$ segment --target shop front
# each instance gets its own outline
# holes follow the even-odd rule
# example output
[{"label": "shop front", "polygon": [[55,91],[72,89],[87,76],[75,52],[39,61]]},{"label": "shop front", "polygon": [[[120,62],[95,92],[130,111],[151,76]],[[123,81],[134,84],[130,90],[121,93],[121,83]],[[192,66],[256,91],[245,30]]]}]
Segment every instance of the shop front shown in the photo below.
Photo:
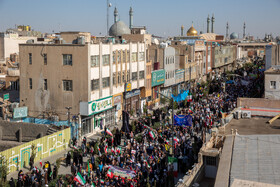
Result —
[{"label": "shop front", "polygon": [[124,105],[125,111],[127,111],[131,114],[136,114],[140,112],[139,110],[140,108],[140,101],[141,103],[140,98],[140,89],[135,89],[131,91],[125,93],[125,101]]},{"label": "shop front", "polygon": [[113,98],[114,97],[110,96],[108,97],[96,100],[89,102],[80,102],[80,110],[82,125],[81,130],[81,134],[82,136],[90,133],[101,131],[103,130],[105,126],[109,128],[117,123],[116,122],[116,115],[115,117],[116,110],[116,106],[113,106]]}]

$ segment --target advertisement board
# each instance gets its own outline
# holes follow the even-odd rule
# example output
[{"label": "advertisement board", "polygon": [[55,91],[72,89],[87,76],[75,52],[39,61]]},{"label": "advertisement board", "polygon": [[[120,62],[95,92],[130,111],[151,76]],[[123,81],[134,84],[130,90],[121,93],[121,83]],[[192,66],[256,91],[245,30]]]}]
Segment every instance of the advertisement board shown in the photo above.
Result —
[{"label": "advertisement board", "polygon": [[155,71],[152,72],[152,87],[159,85],[164,84],[165,80],[165,70],[163,69]]},{"label": "advertisement board", "polygon": [[17,107],[19,108],[14,108],[13,113],[13,118],[15,119],[16,118],[20,118],[27,117],[28,113],[28,107]]},{"label": "advertisement board", "polygon": [[86,115],[88,116],[99,113],[106,110],[113,108],[113,100],[112,102],[113,97],[111,96],[104,98],[89,102],[80,102],[80,114],[82,115]]}]

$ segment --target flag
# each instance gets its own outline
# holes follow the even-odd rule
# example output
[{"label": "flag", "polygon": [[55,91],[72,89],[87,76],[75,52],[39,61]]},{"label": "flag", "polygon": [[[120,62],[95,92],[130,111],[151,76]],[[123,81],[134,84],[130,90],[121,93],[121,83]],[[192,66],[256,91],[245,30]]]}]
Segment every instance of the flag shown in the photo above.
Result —
[{"label": "flag", "polygon": [[174,125],[183,126],[192,126],[192,116],[190,115],[174,115]]},{"label": "flag", "polygon": [[92,187],[96,187],[95,183],[93,182],[91,186]]},{"label": "flag", "polygon": [[88,167],[88,177],[90,177],[90,168],[89,161],[87,161]]},{"label": "flag", "polygon": [[112,146],[114,142],[113,136],[112,139]]},{"label": "flag", "polygon": [[107,127],[106,129],[106,133],[110,135],[110,136],[114,136],[113,135],[109,129]]},{"label": "flag", "polygon": [[111,149],[112,154],[113,153],[115,152],[114,147],[111,148]]},{"label": "flag", "polygon": [[190,109],[189,108],[189,113],[193,113],[194,112]]},{"label": "flag", "polygon": [[132,155],[133,154],[136,154],[136,150],[131,150]]},{"label": "flag", "polygon": [[150,127],[146,125],[144,125],[144,128],[146,128],[150,130],[152,130],[151,127]]},{"label": "flag", "polygon": [[106,144],[104,149],[106,154],[107,154],[108,150],[108,145]]},{"label": "flag", "polygon": [[174,137],[174,140],[177,144],[179,141],[180,140],[176,137]]},{"label": "flag", "polygon": [[84,185],[86,181],[85,180],[79,172],[78,173],[75,177],[74,180],[75,181],[79,182],[81,185]]},{"label": "flag", "polygon": [[122,148],[119,146],[116,151],[118,154],[122,154],[121,153]]},{"label": "flag", "polygon": [[100,180],[101,184],[104,184],[105,183],[104,179],[102,179]]},{"label": "flag", "polygon": [[53,172],[51,171],[49,175],[49,177],[51,177]]},{"label": "flag", "polygon": [[153,131],[149,131],[149,133],[150,137],[154,140],[155,139],[155,135]]},{"label": "flag", "polygon": [[107,176],[112,179],[113,177],[113,173],[109,167],[108,173],[107,171]]},{"label": "flag", "polygon": [[42,160],[40,158],[40,165],[42,169]]}]

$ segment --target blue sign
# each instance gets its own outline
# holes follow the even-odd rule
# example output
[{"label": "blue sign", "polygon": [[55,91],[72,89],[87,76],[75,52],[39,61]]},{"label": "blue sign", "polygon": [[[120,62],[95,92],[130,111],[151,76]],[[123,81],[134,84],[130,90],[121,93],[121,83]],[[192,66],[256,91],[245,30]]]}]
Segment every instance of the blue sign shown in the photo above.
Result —
[{"label": "blue sign", "polygon": [[135,96],[140,95],[140,89],[136,89],[129,92],[126,92],[125,95],[125,99],[131,98],[131,97]]},{"label": "blue sign", "polygon": [[174,115],[174,125],[183,126],[192,126],[192,116],[190,115]]}]

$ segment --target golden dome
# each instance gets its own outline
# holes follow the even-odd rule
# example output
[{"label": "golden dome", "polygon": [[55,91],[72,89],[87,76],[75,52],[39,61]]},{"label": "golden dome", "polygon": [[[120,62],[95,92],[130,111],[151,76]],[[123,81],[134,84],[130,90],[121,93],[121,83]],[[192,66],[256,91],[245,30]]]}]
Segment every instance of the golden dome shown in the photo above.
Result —
[{"label": "golden dome", "polygon": [[194,25],[192,25],[187,32],[187,36],[197,36],[198,32],[197,31],[193,26]]}]

